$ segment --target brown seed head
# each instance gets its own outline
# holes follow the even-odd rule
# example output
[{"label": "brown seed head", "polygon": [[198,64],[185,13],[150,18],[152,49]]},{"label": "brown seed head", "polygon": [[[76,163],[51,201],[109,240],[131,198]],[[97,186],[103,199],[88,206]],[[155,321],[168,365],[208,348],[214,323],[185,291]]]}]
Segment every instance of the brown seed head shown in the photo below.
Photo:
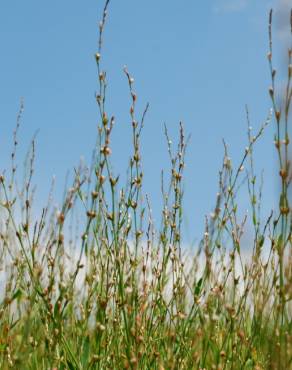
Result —
[{"label": "brown seed head", "polygon": [[88,218],[93,219],[96,217],[96,213],[93,211],[87,211],[87,214]]},{"label": "brown seed head", "polygon": [[106,145],[107,146],[103,146],[100,151],[102,152],[100,153],[102,153],[106,156],[111,154],[111,149]]},{"label": "brown seed head", "polygon": [[96,199],[98,196],[98,192],[94,191],[93,190],[91,194],[93,199]]},{"label": "brown seed head", "polygon": [[279,174],[283,181],[284,180],[287,178],[288,174],[286,170],[282,168],[279,172]]},{"label": "brown seed head", "polygon": [[61,225],[63,223],[65,219],[65,215],[61,212],[58,216],[58,221]]}]

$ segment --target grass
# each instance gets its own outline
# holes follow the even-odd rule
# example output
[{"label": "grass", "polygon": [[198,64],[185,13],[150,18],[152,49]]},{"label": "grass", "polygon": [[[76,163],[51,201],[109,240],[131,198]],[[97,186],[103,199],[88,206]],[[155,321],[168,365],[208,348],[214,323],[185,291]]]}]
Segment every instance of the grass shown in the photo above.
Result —
[{"label": "grass", "polygon": [[[292,49],[288,50],[288,73],[284,96],[279,104],[275,71],[273,66],[272,11],[269,22],[270,43],[268,57],[272,83],[269,92],[273,108],[264,124],[254,137],[250,128],[247,108],[248,144],[238,167],[233,167],[225,145],[225,154],[219,174],[219,188],[214,211],[206,223],[205,232],[197,249],[189,255],[182,246],[182,231],[183,181],[187,140],[180,124],[178,145],[175,151],[165,128],[170,160],[170,180],[168,184],[162,183],[163,208],[161,212],[161,227],[153,224],[150,201],[143,193],[143,172],[141,164],[140,141],[148,106],[141,117],[137,117],[135,108],[137,96],[134,90],[134,80],[125,68],[125,75],[129,86],[130,114],[132,125],[132,151],[126,185],[120,184],[119,175],[113,173],[111,165],[111,135],[114,125],[114,118],[107,115],[105,104],[107,85],[106,74],[102,68],[102,39],[109,2],[107,0],[100,25],[99,47],[96,56],[99,86],[96,98],[100,114],[96,148],[90,171],[81,167],[75,170],[75,176],[59,210],[53,209],[51,196],[37,221],[33,221],[33,202],[34,140],[27,156],[25,178],[22,188],[17,187],[16,159],[19,129],[23,108],[21,104],[15,132],[11,169],[0,175],[0,265],[4,284],[0,304],[0,369],[182,369],[292,369],[292,224],[289,194],[291,179],[289,156],[289,113],[292,94]],[[260,217],[261,199],[261,188],[254,170],[253,148],[264,133],[264,129],[272,120],[275,124],[275,148],[278,156],[280,184],[279,208],[272,211],[267,219]],[[245,175],[250,199],[251,219],[254,228],[250,256],[246,257],[243,249],[242,238],[247,220],[239,216],[237,191]],[[80,212],[80,231],[73,232],[75,215]]]}]

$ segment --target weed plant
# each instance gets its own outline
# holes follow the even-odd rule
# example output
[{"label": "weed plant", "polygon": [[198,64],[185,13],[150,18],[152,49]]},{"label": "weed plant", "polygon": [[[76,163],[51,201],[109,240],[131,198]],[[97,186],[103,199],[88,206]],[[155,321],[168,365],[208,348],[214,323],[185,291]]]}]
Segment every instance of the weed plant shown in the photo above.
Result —
[{"label": "weed plant", "polygon": [[[165,128],[165,132],[170,161],[170,183],[162,182],[163,207],[160,228],[153,224],[150,201],[143,193],[143,170],[141,165],[140,142],[148,105],[140,118],[136,112],[137,96],[134,89],[134,81],[128,70],[124,70],[129,89],[130,120],[132,127],[132,151],[126,185],[120,184],[119,174],[113,172],[111,161],[111,136],[115,121],[106,111],[107,76],[102,67],[102,42],[109,0],[105,5],[99,28],[98,50],[95,55],[99,83],[96,99],[99,111],[99,122],[96,147],[90,170],[79,167],[59,209],[53,209],[51,197],[36,221],[33,216],[34,189],[32,185],[35,153],[33,140],[26,162],[25,180],[21,189],[17,185],[16,157],[18,144],[18,133],[23,109],[21,105],[13,138],[14,145],[11,157],[11,170],[3,171],[0,177],[0,259],[2,286],[0,305],[0,369],[7,369],[188,369],[292,369],[292,222],[288,196],[291,179],[289,156],[289,129],[292,69],[292,48],[288,50],[287,82],[283,98],[279,103],[275,69],[273,65],[272,12],[270,13],[268,62],[271,70],[271,85],[269,92],[273,107],[266,121],[254,136],[250,128],[247,108],[247,146],[239,166],[233,167],[225,145],[225,153],[219,175],[219,187],[215,207],[211,217],[206,219],[205,232],[200,243],[193,253],[186,253],[182,245],[182,231],[183,181],[187,140],[181,123],[178,144],[175,150]],[[267,220],[260,217],[261,199],[261,187],[254,169],[253,149],[271,120],[275,123],[276,130],[274,143],[278,157],[281,190],[278,209],[272,210]],[[243,178],[247,179],[253,230],[253,239],[248,259],[244,255],[242,239],[247,219],[239,216],[237,192]],[[72,236],[70,232],[73,216],[78,209],[81,231]]]}]

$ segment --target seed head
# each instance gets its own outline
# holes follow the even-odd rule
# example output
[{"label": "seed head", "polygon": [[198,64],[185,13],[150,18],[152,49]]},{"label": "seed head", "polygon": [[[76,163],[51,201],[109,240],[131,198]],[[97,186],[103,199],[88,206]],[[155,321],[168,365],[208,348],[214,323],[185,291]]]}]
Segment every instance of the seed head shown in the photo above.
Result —
[{"label": "seed head", "polygon": [[65,215],[61,212],[60,212],[57,217],[58,219],[58,221],[60,224],[64,222],[65,218]]},{"label": "seed head", "polygon": [[96,199],[98,196],[98,192],[94,191],[93,190],[91,194],[93,199]]},{"label": "seed head", "polygon": [[280,111],[276,111],[275,114],[275,115],[277,122],[279,122],[281,117],[281,112]]},{"label": "seed head", "polygon": [[105,112],[104,111],[103,116],[102,122],[105,127],[108,123],[108,118]]},{"label": "seed head", "polygon": [[96,62],[99,62],[100,58],[100,54],[98,53],[96,53],[95,56]]},{"label": "seed head", "polygon": [[96,213],[93,211],[87,211],[87,214],[88,218],[93,219],[96,217]]},{"label": "seed head", "polygon": [[100,153],[102,153],[106,156],[111,154],[111,149],[107,146],[103,146],[100,151],[102,152]]}]

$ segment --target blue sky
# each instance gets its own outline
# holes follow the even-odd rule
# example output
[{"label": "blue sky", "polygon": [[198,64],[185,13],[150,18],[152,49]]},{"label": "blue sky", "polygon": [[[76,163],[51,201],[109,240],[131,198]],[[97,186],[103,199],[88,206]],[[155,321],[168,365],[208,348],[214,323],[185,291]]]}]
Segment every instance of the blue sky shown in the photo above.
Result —
[{"label": "blue sky", "polygon": [[[150,194],[156,216],[160,205],[160,171],[169,165],[162,124],[167,124],[171,136],[176,139],[179,121],[183,121],[187,133],[192,135],[188,150],[185,185],[185,214],[188,238],[199,237],[204,223],[204,215],[210,212],[215,201],[218,174],[223,154],[222,137],[228,143],[234,164],[238,163],[243,154],[246,143],[245,103],[249,106],[252,126],[256,129],[265,120],[270,108],[268,93],[270,78],[266,57],[268,45],[267,23],[270,6],[278,8],[278,16],[285,14],[289,1],[221,0],[196,1],[192,0],[122,0],[111,0],[104,38],[103,64],[108,76],[108,113],[116,116],[116,125],[113,138],[113,162],[116,172],[125,172],[129,157],[130,131],[128,87],[122,69],[125,64],[134,78],[140,112],[148,101],[150,106],[143,135],[142,148],[144,157],[145,191]],[[52,176],[56,176],[56,200],[60,199],[63,190],[66,171],[72,169],[83,156],[88,163],[94,146],[98,115],[94,94],[97,88],[97,73],[93,55],[97,49],[98,27],[103,2],[99,0],[78,1],[70,0],[43,2],[32,0],[21,2],[2,0],[0,6],[0,43],[1,47],[0,90],[0,170],[8,166],[14,128],[20,98],[24,96],[25,108],[20,135],[19,163],[27,149],[32,136],[38,129],[35,183],[38,188],[38,206],[45,202]],[[257,171],[265,170],[264,200],[268,210],[272,205],[277,187],[275,178],[276,158],[272,144],[274,128],[271,124],[255,151]],[[281,41],[285,32],[278,21],[279,63],[281,67]],[[241,207],[247,207],[244,194]]]}]

